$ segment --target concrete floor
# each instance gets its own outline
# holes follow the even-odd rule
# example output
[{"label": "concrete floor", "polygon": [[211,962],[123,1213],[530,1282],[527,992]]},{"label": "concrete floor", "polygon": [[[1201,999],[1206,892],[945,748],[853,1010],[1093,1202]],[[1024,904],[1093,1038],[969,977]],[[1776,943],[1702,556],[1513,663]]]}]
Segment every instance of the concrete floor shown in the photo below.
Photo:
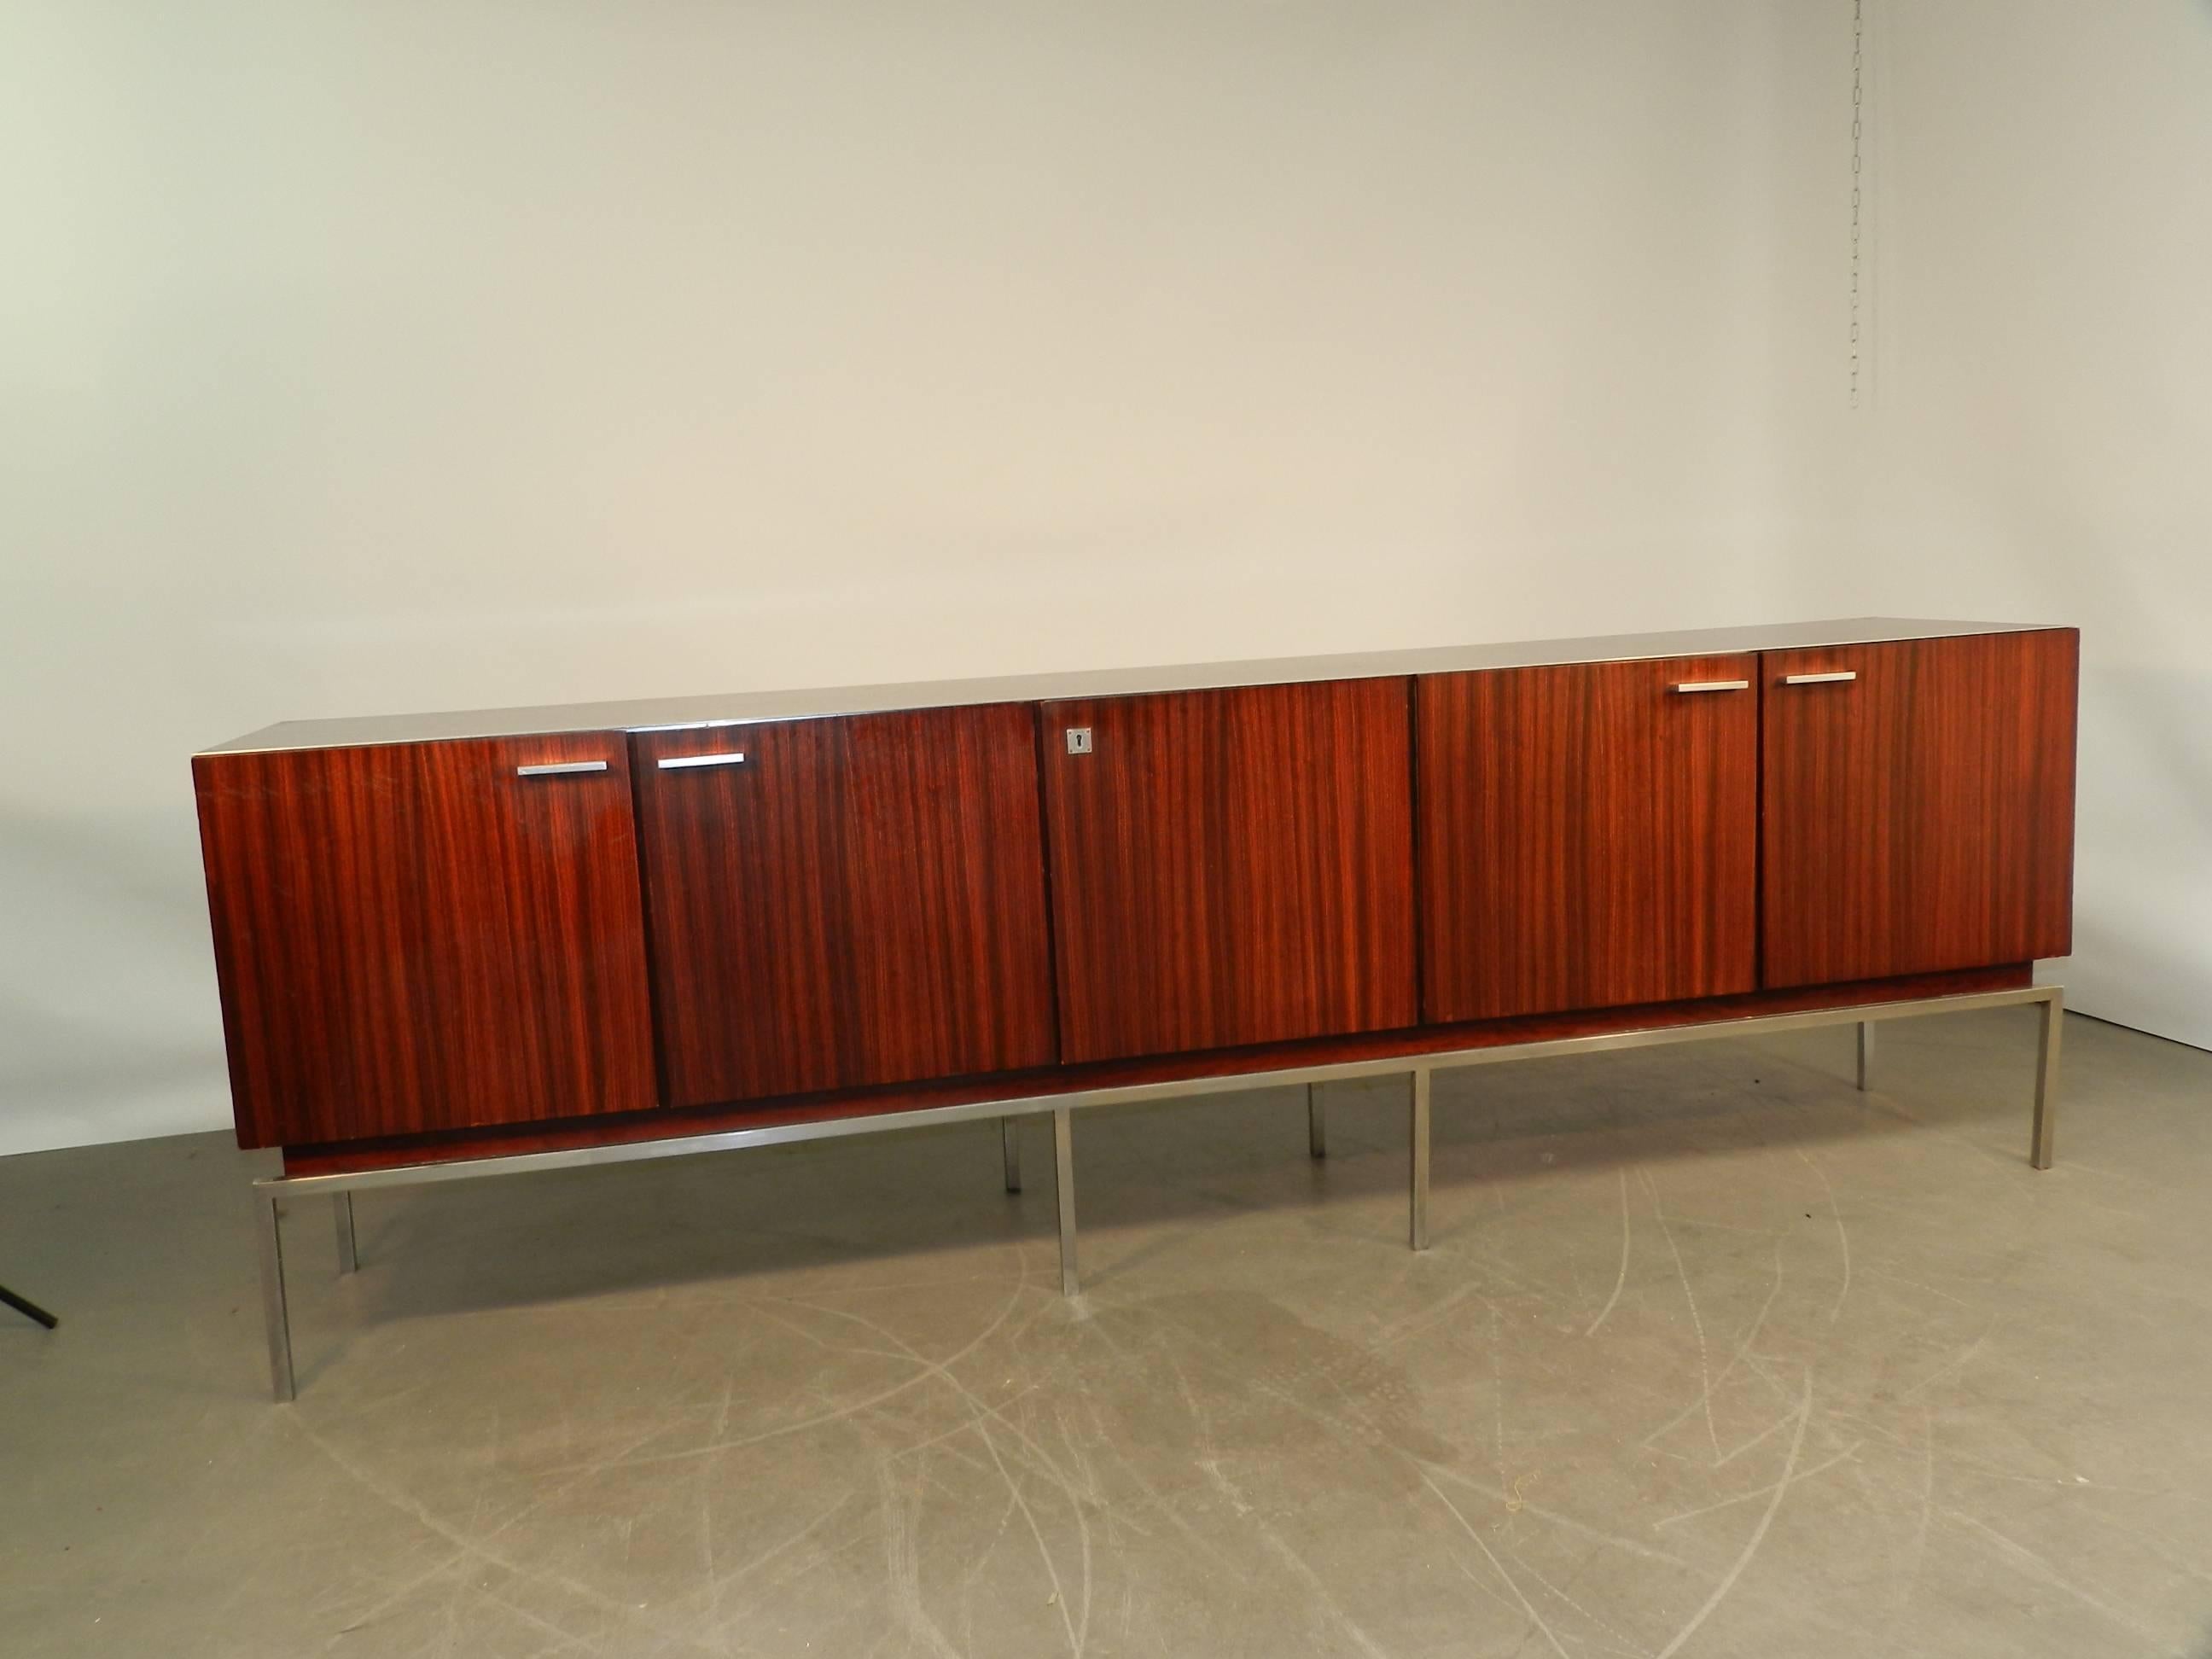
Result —
[{"label": "concrete floor", "polygon": [[2013,1009],[1889,1027],[1870,1097],[1850,1087],[1850,1031],[1505,1066],[1438,1080],[1433,1251],[1406,1251],[1402,1089],[1378,1083],[1332,1090],[1331,1158],[1308,1160],[1301,1097],[1281,1091],[1078,1119],[1085,1296],[1058,1296],[1048,1134],[1031,1129],[1028,1194],[1004,1196],[990,1126],[362,1198],[361,1274],[338,1280],[327,1204],[302,1205],[289,1223],[301,1399],[269,1404],[245,1180],[268,1164],[210,1135],[0,1159],[0,1279],[64,1315],[58,1334],[0,1318],[0,1652],[30,1655],[2207,1655],[2212,1645],[2212,1056],[2075,1018],[2069,1022],[2057,1170],[2026,1165],[2034,1016]]}]

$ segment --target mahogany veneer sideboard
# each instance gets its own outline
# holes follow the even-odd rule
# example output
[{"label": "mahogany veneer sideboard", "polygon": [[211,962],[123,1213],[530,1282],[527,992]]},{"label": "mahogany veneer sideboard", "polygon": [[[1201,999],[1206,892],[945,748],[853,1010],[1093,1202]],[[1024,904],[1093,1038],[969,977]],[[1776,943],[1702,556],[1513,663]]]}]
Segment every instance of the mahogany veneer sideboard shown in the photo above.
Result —
[{"label": "mahogany veneer sideboard", "polygon": [[1053,1114],[1066,1287],[1074,1287],[1070,1109],[1122,1099],[1397,1071],[1413,1079],[1413,1237],[1426,1243],[1428,1079],[1436,1069],[1495,1058],[1809,1024],[1857,1023],[1863,1071],[1874,1019],[2007,1002],[2034,1002],[2044,1016],[2033,1162],[2049,1163],[2058,993],[2033,982],[2032,963],[2069,950],[2078,634],[2067,629],[1877,619],[1185,668],[276,726],[193,759],[239,1143],[283,1149],[284,1175],[257,1184],[276,1391],[292,1393],[276,1199],[316,1190],[338,1197],[341,1266],[351,1266],[353,1190],[988,1115],[1000,1117],[1011,1188],[1020,1115]]}]

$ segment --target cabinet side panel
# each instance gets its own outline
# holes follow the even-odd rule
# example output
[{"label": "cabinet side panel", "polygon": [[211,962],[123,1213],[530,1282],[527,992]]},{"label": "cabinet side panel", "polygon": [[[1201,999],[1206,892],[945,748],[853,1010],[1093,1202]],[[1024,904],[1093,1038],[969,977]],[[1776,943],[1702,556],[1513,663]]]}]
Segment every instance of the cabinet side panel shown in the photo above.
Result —
[{"label": "cabinet side panel", "polygon": [[[655,998],[669,1103],[689,1105],[1030,1067],[1056,1058],[1032,707],[1005,704],[641,735],[635,739],[650,908]],[[740,750],[742,764],[664,768],[661,763]]]},{"label": "cabinet side panel", "polygon": [[[618,734],[582,733],[526,739],[200,757],[193,765],[239,1140],[245,1146],[309,1144],[638,1109],[654,1102],[640,897],[625,747]],[[520,766],[605,762],[604,772],[520,776]]]},{"label": "cabinet side panel", "polygon": [[[1415,1019],[1408,682],[1378,678],[1046,704],[1042,741],[1063,1057],[1069,1061],[1197,1050],[1412,1025]],[[1070,730],[1091,733],[1090,751],[1069,753]]]},{"label": "cabinet side panel", "polygon": [[1483,1019],[1741,993],[1754,988],[1758,710],[1754,657],[1734,656],[1508,670],[1423,678],[1416,682],[1425,1018],[1431,1022]]},{"label": "cabinet side panel", "polygon": [[[1762,659],[1765,797],[1763,811],[1765,983],[1779,987],[2030,960],[2066,954],[2071,947],[2078,633],[2056,629],[1768,653]],[[1841,674],[1856,678],[1790,684],[1791,677]]]}]

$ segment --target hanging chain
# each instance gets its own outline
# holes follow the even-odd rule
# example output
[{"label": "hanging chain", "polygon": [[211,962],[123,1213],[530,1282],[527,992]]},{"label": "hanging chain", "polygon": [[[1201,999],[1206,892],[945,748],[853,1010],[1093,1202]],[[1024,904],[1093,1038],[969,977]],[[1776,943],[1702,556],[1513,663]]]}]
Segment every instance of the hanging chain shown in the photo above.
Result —
[{"label": "hanging chain", "polygon": [[1850,407],[1856,409],[1860,403],[1861,343],[1861,269],[1863,73],[1863,0],[1854,0],[1851,108],[1851,172],[1850,256]]}]

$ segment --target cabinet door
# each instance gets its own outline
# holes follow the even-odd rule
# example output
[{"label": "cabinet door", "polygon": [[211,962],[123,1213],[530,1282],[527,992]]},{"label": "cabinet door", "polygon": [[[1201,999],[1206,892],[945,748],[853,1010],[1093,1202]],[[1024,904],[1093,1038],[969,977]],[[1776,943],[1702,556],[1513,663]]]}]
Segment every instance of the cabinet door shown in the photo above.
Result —
[{"label": "cabinet door", "polygon": [[1003,704],[640,734],[635,740],[661,1060],[670,1104],[689,1105],[1048,1065],[1055,1054],[1032,708]]},{"label": "cabinet door", "polygon": [[620,734],[586,733],[525,738],[201,757],[193,763],[240,1144],[295,1146],[637,1109],[655,1104],[641,906],[626,748]]},{"label": "cabinet door", "polygon": [[2022,962],[2067,953],[2070,939],[2078,634],[2070,629],[2019,632],[1766,653],[1764,657],[1764,982],[1783,987]]},{"label": "cabinet door", "polygon": [[1416,690],[1425,1017],[1443,1023],[1695,998],[1754,989],[1758,727],[1755,657],[1738,656],[1539,667],[1421,677]]},{"label": "cabinet door", "polygon": [[1388,678],[1052,702],[1044,706],[1043,757],[1063,1054],[1070,1061],[1205,1049],[1411,1025],[1415,1019],[1407,681]]}]

